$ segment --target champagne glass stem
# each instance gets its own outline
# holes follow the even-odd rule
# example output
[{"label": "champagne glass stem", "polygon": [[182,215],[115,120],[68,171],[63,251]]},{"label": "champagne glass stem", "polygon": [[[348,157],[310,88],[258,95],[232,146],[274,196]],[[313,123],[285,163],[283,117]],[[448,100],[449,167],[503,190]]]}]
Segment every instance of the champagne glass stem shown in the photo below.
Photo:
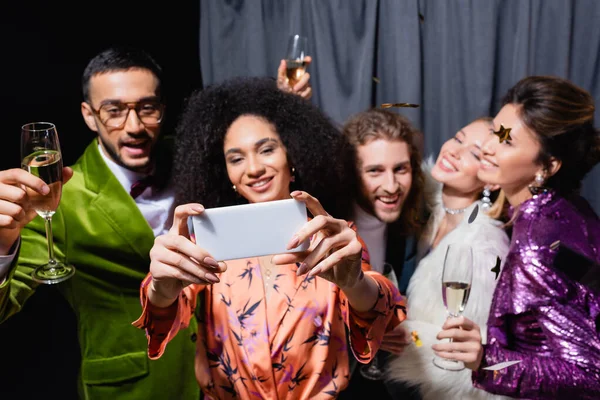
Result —
[{"label": "champagne glass stem", "polygon": [[[448,314],[446,319],[448,320],[449,319],[453,317],[451,314]],[[448,338],[448,343],[452,343],[453,342],[453,338]]]},{"label": "champagne glass stem", "polygon": [[51,215],[44,217],[46,234],[47,239],[48,253],[48,265],[52,268],[56,263],[54,256],[53,234],[52,231],[52,216]]}]

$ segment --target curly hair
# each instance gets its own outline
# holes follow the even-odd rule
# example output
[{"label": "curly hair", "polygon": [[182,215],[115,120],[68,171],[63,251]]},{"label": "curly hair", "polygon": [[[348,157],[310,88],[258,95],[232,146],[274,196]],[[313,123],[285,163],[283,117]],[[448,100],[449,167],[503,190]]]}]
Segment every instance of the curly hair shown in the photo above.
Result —
[{"label": "curly hair", "polygon": [[552,156],[563,162],[560,169],[546,181],[545,186],[552,188],[566,198],[578,194],[583,178],[600,160],[600,133],[594,126],[594,118],[595,106],[593,97],[585,90],[562,78],[550,76],[530,76],[521,80],[510,89],[504,97],[502,104],[513,104],[519,106],[519,114],[525,125],[533,131],[542,148],[537,161],[547,167]]},{"label": "curly hair", "polygon": [[[359,169],[357,150],[358,146],[364,145],[374,140],[381,139],[389,141],[400,141],[408,144],[412,173],[412,185],[403,207],[398,223],[404,233],[416,233],[422,226],[422,202],[424,186],[424,177],[421,166],[422,157],[418,144],[421,134],[410,122],[406,117],[387,110],[373,108],[354,115],[344,125],[343,131],[353,148],[353,156],[355,160],[355,169]],[[356,186],[356,196],[361,196]]]},{"label": "curly hair", "polygon": [[176,204],[199,202],[208,208],[236,205],[247,201],[236,194],[228,177],[223,149],[225,136],[233,122],[241,116],[250,115],[261,118],[273,125],[286,149],[289,166],[295,168],[295,181],[289,190],[303,190],[317,198],[332,216],[346,219],[350,217],[356,179],[354,170],[351,166],[351,149],[346,139],[330,120],[316,106],[294,94],[286,93],[278,89],[274,80],[270,78],[246,78],[232,79],[195,92],[187,99],[185,108],[177,124],[173,179],[176,193]]}]

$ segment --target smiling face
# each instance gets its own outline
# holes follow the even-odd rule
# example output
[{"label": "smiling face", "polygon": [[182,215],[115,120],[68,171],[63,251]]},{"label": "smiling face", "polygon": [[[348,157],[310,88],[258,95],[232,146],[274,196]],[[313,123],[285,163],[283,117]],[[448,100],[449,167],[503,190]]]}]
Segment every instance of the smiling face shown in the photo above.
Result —
[{"label": "smiling face", "polygon": [[251,203],[256,203],[290,198],[290,189],[291,175],[288,163],[286,150],[278,134],[272,125],[261,118],[250,115],[243,115],[236,119],[229,128],[226,134],[223,147],[228,175],[232,184],[236,186],[237,192]]},{"label": "smiling face", "polygon": [[383,139],[375,139],[357,147],[357,151],[361,188],[361,195],[359,201],[362,207],[382,221],[388,223],[396,221],[401,215],[402,207],[411,188],[412,182],[412,173],[409,148],[406,142],[397,140],[391,141]]},{"label": "smiling face", "polygon": [[497,184],[504,190],[511,204],[515,205],[530,197],[528,187],[535,179],[536,174],[545,172],[543,166],[538,160],[541,147],[534,133],[524,124],[519,115],[519,106],[507,103],[493,120],[494,130],[498,130],[502,124],[505,128],[511,128],[510,135],[512,140],[506,140],[501,143],[496,135],[490,133],[482,148],[483,153],[478,176],[482,181],[492,184]]},{"label": "smiling face", "polygon": [[484,184],[477,176],[480,164],[481,152],[482,143],[488,138],[491,126],[491,122],[483,120],[478,120],[464,127],[452,138],[445,142],[441,149],[437,160],[431,172],[432,177],[438,181],[444,184],[445,188],[452,188],[456,193],[474,196],[483,188]]},{"label": "smiling face", "polygon": [[130,110],[124,125],[119,128],[108,127],[103,124],[99,117],[93,110],[97,110],[105,104],[138,102],[144,100],[158,100],[159,79],[147,69],[130,69],[130,70],[110,72],[95,75],[90,79],[89,88],[89,104],[85,102],[81,104],[81,111],[87,126],[98,134],[100,144],[105,153],[114,161],[125,168],[136,171],[146,171],[151,165],[151,154],[160,132],[160,124],[147,126],[142,123],[135,111]]}]

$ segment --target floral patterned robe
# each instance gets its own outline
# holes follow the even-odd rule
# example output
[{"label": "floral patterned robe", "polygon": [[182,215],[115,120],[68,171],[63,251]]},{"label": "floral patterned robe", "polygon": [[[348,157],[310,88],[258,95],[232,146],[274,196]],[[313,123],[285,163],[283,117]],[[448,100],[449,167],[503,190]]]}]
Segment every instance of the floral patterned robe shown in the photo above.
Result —
[{"label": "floral patterned robe", "polygon": [[370,271],[367,252],[363,251],[363,271],[378,282],[379,294],[377,302],[371,311],[360,314],[351,308],[345,295],[336,285],[319,277],[296,276],[297,265],[279,266],[271,277],[272,290],[267,303],[258,259],[254,258],[228,261],[228,270],[220,275],[220,283],[211,286],[191,285],[184,289],[177,302],[168,308],[158,308],[149,303],[146,294],[151,275],[145,278],[141,287],[142,316],[133,324],[147,332],[149,358],[156,359],[162,355],[168,342],[182,329],[187,326],[199,302],[204,303],[196,310],[200,320],[196,357],[196,379],[206,395],[214,399],[334,399],[349,383],[349,344],[356,359],[363,363],[369,362],[377,351],[384,333],[405,319],[405,307],[400,294],[393,284],[380,274]]}]

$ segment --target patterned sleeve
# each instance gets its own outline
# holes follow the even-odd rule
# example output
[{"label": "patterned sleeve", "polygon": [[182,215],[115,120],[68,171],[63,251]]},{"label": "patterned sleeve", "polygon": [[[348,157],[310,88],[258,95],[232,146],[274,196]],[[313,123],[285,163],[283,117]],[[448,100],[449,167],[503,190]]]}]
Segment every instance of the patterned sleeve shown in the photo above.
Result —
[{"label": "patterned sleeve", "polygon": [[[405,302],[399,291],[392,282],[378,272],[371,271],[371,267],[368,262],[369,258],[367,247],[359,236],[359,241],[363,244],[362,263],[362,269],[366,275],[374,279],[378,286],[378,300],[370,311],[360,313],[352,309],[346,296],[340,290],[340,302],[342,315],[345,323],[349,330],[349,343],[357,360],[362,363],[368,363],[378,351],[385,332],[391,330],[406,318],[406,309]],[[352,223],[350,226],[355,229]]]},{"label": "patterned sleeve", "polygon": [[150,359],[157,359],[161,357],[169,341],[175,337],[179,330],[187,328],[196,306],[196,301],[198,293],[204,289],[205,285],[191,285],[187,287],[181,292],[179,297],[171,306],[164,308],[154,306],[148,299],[147,293],[148,289],[148,285],[152,278],[149,273],[142,282],[140,289],[140,299],[142,307],[142,315],[132,324],[137,328],[145,330],[148,341],[148,355]]}]

